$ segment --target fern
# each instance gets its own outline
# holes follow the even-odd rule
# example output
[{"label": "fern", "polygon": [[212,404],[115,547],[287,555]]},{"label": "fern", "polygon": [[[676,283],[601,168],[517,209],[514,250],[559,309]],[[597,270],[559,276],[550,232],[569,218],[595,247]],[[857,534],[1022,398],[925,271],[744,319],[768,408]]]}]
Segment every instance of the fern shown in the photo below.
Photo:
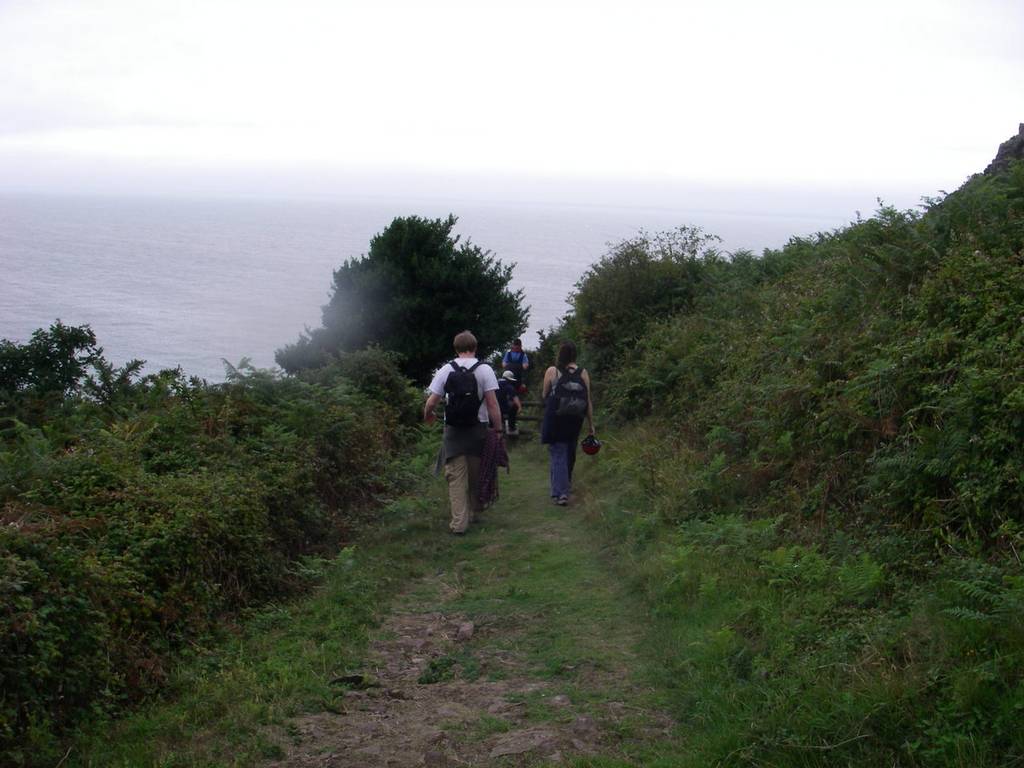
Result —
[{"label": "fern", "polygon": [[860,558],[843,564],[838,573],[838,578],[844,594],[848,599],[862,603],[867,601],[876,595],[884,584],[885,576],[882,566],[873,560],[867,553],[863,553]]},{"label": "fern", "polygon": [[995,617],[991,614],[971,609],[961,606],[945,609],[943,613],[957,619],[968,622],[990,623],[994,621]]},{"label": "fern", "polygon": [[1024,621],[1024,576],[1008,577],[999,583],[980,575],[976,578],[952,580],[951,584],[970,605],[956,605],[944,610],[944,614],[963,621],[995,623],[1008,626],[1021,625]]}]

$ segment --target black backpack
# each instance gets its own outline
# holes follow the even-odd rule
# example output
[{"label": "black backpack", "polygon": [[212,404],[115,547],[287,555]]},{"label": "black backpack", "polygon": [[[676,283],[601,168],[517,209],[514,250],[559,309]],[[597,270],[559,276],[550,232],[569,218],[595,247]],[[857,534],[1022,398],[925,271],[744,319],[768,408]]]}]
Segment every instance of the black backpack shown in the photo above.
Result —
[{"label": "black backpack", "polygon": [[587,414],[588,394],[586,386],[582,379],[582,368],[577,368],[573,371],[566,371],[562,373],[552,394],[555,399],[555,415],[560,416],[582,417]]},{"label": "black backpack", "polygon": [[497,391],[496,396],[501,414],[508,414],[514,399],[517,394],[515,384],[505,379],[502,379],[498,381],[499,387]]},{"label": "black backpack", "polygon": [[446,395],[445,412],[445,423],[451,426],[460,427],[469,427],[474,426],[479,422],[478,413],[481,402],[478,392],[478,385],[474,372],[483,362],[479,361],[469,368],[462,368],[454,360],[449,362],[453,369],[446,381],[444,390]]}]

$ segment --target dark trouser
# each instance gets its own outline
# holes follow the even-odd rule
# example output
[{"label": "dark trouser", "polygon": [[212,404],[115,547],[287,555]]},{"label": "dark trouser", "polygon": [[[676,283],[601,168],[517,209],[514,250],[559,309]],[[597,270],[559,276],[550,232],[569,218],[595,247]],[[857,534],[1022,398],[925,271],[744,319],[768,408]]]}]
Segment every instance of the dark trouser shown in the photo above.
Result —
[{"label": "dark trouser", "polygon": [[567,443],[560,442],[548,444],[550,463],[550,477],[551,497],[556,498],[570,495],[572,473],[576,457],[576,447],[575,442]]},{"label": "dark trouser", "polygon": [[517,423],[518,410],[510,406],[508,412],[506,416],[508,423],[508,427],[510,431],[515,431]]},{"label": "dark trouser", "polygon": [[571,486],[568,465],[568,456],[570,449],[570,443],[552,443],[548,445],[550,462],[550,496],[556,499],[569,496]]}]

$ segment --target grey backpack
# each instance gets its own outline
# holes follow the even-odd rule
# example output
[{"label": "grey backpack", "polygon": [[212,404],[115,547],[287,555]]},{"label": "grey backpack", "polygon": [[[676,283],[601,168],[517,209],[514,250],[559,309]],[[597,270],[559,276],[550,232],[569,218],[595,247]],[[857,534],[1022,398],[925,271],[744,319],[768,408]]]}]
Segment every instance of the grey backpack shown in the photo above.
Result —
[{"label": "grey backpack", "polygon": [[588,394],[586,386],[582,379],[582,369],[578,368],[573,371],[567,371],[562,373],[554,389],[553,395],[555,399],[555,415],[560,416],[582,417],[587,414]]}]

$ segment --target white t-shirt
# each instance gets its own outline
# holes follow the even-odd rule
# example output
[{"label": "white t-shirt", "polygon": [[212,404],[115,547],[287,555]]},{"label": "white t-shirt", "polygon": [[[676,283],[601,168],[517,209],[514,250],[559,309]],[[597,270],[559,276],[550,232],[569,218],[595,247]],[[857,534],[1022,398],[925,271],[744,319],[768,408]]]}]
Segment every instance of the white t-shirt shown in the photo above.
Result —
[{"label": "white t-shirt", "polygon": [[[481,403],[478,413],[479,422],[489,423],[489,417],[484,399],[485,393],[499,389],[496,376],[493,370],[488,364],[483,363],[473,372],[477,382],[479,396]],[[449,363],[445,363],[434,375],[428,389],[430,393],[445,398],[445,385],[449,375],[454,371]],[[460,357],[455,360],[460,367],[468,369],[477,363],[477,357]]]}]

